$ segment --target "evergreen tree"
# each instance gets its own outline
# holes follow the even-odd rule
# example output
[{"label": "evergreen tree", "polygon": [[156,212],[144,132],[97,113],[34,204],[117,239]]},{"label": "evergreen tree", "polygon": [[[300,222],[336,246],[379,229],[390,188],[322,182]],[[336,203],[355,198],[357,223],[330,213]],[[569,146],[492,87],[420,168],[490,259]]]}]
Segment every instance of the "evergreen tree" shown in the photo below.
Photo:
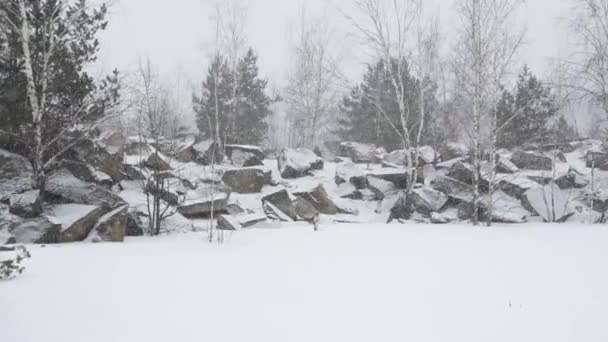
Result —
[{"label": "evergreen tree", "polygon": [[526,65],[519,76],[514,94],[504,89],[503,94],[496,107],[498,127],[502,127],[497,136],[498,147],[511,148],[533,143],[543,144],[551,142],[554,137],[552,122],[557,119],[558,107],[550,88],[546,86],[532,74]]},{"label": "evergreen tree", "polygon": [[198,129],[201,134],[216,141],[225,141],[230,109],[229,102],[231,95],[231,84],[232,77],[226,61],[224,57],[218,54],[214,58],[208,69],[206,80],[203,82],[200,95],[193,95],[193,101],[194,109],[196,116]]},{"label": "evergreen tree", "polygon": [[[341,107],[342,118],[338,122],[340,128],[337,133],[342,139],[374,144],[384,147],[389,150],[402,149],[403,145],[397,131],[401,134],[403,133],[396,94],[390,75],[383,60],[368,67],[362,83],[351,90],[350,94],[344,97]],[[400,78],[405,87],[406,104],[410,112],[409,120],[405,123],[411,133],[417,131],[420,113],[418,104],[421,82],[410,74],[409,67],[406,61],[401,61],[401,65],[398,65],[398,61],[394,60],[391,63],[392,72],[401,71]],[[430,90],[426,92],[425,109],[427,114],[426,121],[428,123],[433,121],[431,114],[437,105],[435,94],[436,87],[428,82],[423,82]],[[421,143],[430,145],[433,141],[432,125],[425,125]]]},{"label": "evergreen tree", "polygon": [[[35,81],[37,89],[42,89],[41,82],[46,79],[47,85],[45,95],[45,113],[43,123],[45,140],[52,139],[70,125],[90,121],[104,116],[109,105],[117,102],[119,87],[117,71],[98,83],[86,70],[87,66],[96,61],[99,48],[98,34],[107,28],[107,6],[103,4],[93,8],[87,0],[80,0],[68,3],[58,0],[27,0],[26,11],[31,33],[30,46]],[[23,54],[19,30],[7,29],[0,39],[0,103],[0,129],[19,135],[26,135],[31,121],[31,110],[28,104],[26,86],[26,79],[23,72]],[[0,5],[0,13],[5,13],[4,21],[0,23],[1,27],[10,28],[9,22],[16,23],[21,22],[16,10],[18,5],[16,0],[5,0]],[[48,62],[49,66],[46,77],[42,77],[44,57],[50,51]],[[49,36],[53,37],[53,49],[49,50]],[[53,146],[49,151],[58,150],[59,146]]]},{"label": "evergreen tree", "polygon": [[[201,133],[207,137],[229,144],[261,144],[267,132],[267,124],[265,120],[270,113],[269,107],[272,102],[265,92],[267,81],[259,78],[257,62],[257,57],[251,48],[239,62],[236,74],[231,71],[225,58],[220,55],[216,56],[209,67],[206,80],[202,85],[200,95],[193,96],[194,109],[197,116],[197,125]],[[236,75],[238,85],[235,98],[233,88]],[[216,132],[216,121],[219,129],[219,138]]]},{"label": "evergreen tree", "polygon": [[236,121],[236,131],[230,139],[232,143],[257,145],[262,143],[267,133],[267,126],[266,119],[270,114],[270,109],[271,99],[265,94],[267,81],[260,78],[257,63],[257,55],[250,48],[247,53],[240,62],[238,67],[239,83],[238,111]]}]

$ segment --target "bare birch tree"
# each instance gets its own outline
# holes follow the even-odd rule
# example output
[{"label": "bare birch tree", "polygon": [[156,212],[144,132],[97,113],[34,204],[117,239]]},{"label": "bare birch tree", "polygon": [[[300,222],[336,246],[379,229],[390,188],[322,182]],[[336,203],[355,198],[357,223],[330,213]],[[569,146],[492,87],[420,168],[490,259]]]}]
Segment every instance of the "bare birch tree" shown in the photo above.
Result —
[{"label": "bare birch tree", "polygon": [[[65,153],[86,138],[90,138],[97,128],[110,119],[122,113],[124,109],[115,104],[111,105],[108,100],[113,97],[113,93],[117,89],[100,89],[87,95],[69,115],[69,120],[58,133],[50,137],[44,137],[45,126],[48,122],[47,118],[53,106],[49,99],[49,84],[53,68],[52,59],[57,50],[59,35],[60,30],[77,25],[81,15],[85,15],[86,6],[82,5],[73,11],[69,11],[69,3],[65,0],[58,0],[50,6],[48,10],[42,11],[42,17],[34,19],[28,11],[28,4],[26,0],[13,0],[0,3],[0,19],[7,28],[16,34],[22,48],[22,71],[26,79],[26,88],[27,100],[31,114],[31,127],[33,134],[33,141],[29,141],[33,151],[31,160],[34,168],[34,181],[39,189],[44,190],[47,173]],[[37,32],[41,40],[40,44],[44,47],[42,55],[35,60],[31,47],[32,43],[32,20],[42,21],[43,32]],[[101,119],[93,120],[90,113],[101,106],[105,107],[106,115]],[[68,46],[76,36],[63,35],[61,43]],[[81,136],[66,143],[66,137],[77,130]]]},{"label": "bare birch tree", "polygon": [[[169,93],[162,85],[158,75],[154,72],[150,60],[146,59],[146,63],[140,63],[137,75],[137,83],[134,90],[136,118],[139,134],[140,146],[151,143],[153,150],[151,155],[158,165],[163,158],[159,150],[163,142],[163,134],[169,126],[169,122],[173,116]],[[157,167],[152,169],[149,175],[142,182],[141,186],[146,195],[149,232],[153,235],[160,235],[163,221],[176,214],[176,209],[169,203],[163,200],[163,195],[171,191],[168,177]],[[143,161],[140,147],[140,166]],[[142,174],[146,175],[142,165]]]},{"label": "bare birch tree", "polygon": [[283,93],[290,128],[289,145],[297,147],[313,147],[318,146],[318,138],[323,137],[331,126],[337,109],[340,95],[338,84],[341,77],[336,59],[337,54],[333,47],[333,33],[328,21],[322,16],[315,17],[307,13],[306,7],[301,7],[299,24],[293,33],[292,62],[288,76],[288,83]]},{"label": "bare birch tree", "polygon": [[[473,149],[473,166],[474,170],[473,191],[473,204],[474,208],[473,223],[477,226],[479,218],[481,201],[481,191],[480,186],[482,174],[482,164],[483,152],[481,146],[484,136],[488,136],[490,163],[489,169],[490,193],[488,215],[491,219],[493,186],[495,175],[495,159],[496,137],[501,127],[497,127],[495,106],[499,98],[501,86],[505,80],[513,59],[523,40],[523,33],[513,34],[511,28],[513,15],[521,0],[460,0],[457,5],[461,23],[460,38],[457,44],[454,66],[458,84],[464,87],[463,91],[467,98],[465,102],[467,107],[466,111],[472,127],[471,134]],[[483,126],[490,127],[484,133]]]},{"label": "bare birch tree", "polygon": [[[406,155],[407,175],[408,182],[407,195],[412,192],[417,178],[418,156],[418,150],[425,125],[426,113],[425,99],[430,84],[436,76],[436,72],[438,57],[439,34],[436,20],[430,19],[426,25],[423,10],[423,2],[419,0],[389,1],[372,0],[357,0],[356,5],[364,20],[351,16],[346,16],[361,34],[366,44],[372,51],[386,66],[386,70],[395,94],[399,112],[399,123],[393,122],[381,104],[378,98],[369,99],[399,137]],[[410,90],[402,77],[405,67],[409,64],[420,82],[416,96],[418,108],[412,108],[408,98]]]},{"label": "bare birch tree", "polygon": [[586,97],[601,108],[608,119],[608,0],[575,0],[574,14],[571,25],[577,44],[575,53],[561,63],[565,73],[561,84],[575,93]]}]

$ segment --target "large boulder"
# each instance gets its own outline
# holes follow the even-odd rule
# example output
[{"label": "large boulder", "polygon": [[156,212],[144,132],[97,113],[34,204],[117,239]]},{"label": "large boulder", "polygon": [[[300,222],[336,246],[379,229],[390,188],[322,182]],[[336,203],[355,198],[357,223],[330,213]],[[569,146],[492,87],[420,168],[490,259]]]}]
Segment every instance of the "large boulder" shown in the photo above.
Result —
[{"label": "large boulder", "polygon": [[214,186],[199,187],[195,190],[189,192],[186,197],[186,200],[177,207],[177,211],[182,215],[186,217],[209,217],[209,216],[223,213],[227,211],[228,201],[231,195],[230,190],[224,187],[212,185]]},{"label": "large boulder", "polygon": [[335,215],[338,213],[338,209],[336,205],[330,198],[323,185],[319,185],[312,190],[307,192],[296,193],[295,195],[307,201],[318,211],[323,214],[328,215]]},{"label": "large boulder", "polygon": [[512,162],[508,159],[504,158],[499,158],[498,163],[497,161],[495,169],[497,173],[513,174],[519,172],[519,168]]},{"label": "large boulder", "polygon": [[472,202],[473,198],[473,194],[471,185],[464,183],[452,178],[447,176],[440,176],[435,177],[431,183],[432,188],[438,191],[442,192],[446,194],[451,198],[455,199],[459,202]]},{"label": "large boulder", "polygon": [[33,189],[33,184],[32,180],[33,174],[33,168],[30,162],[25,157],[0,149],[0,202],[8,201],[8,199],[11,195],[25,192]]},{"label": "large boulder", "polygon": [[438,156],[434,149],[430,146],[421,146],[417,148],[417,154],[419,161],[419,165],[431,164],[435,163],[438,158]]},{"label": "large boulder", "polygon": [[347,157],[351,159],[354,163],[381,163],[383,155],[387,152],[383,149],[379,148],[372,144],[366,144],[354,142],[342,142],[339,147],[339,155],[343,157]]},{"label": "large boulder", "polygon": [[180,201],[180,192],[178,192],[177,186],[181,186],[181,181],[175,178],[163,179],[159,184],[152,179],[146,183],[145,192],[154,196],[158,196],[162,200],[166,202],[171,205],[177,205]]},{"label": "large boulder", "polygon": [[513,197],[512,197],[501,191],[496,191],[492,196],[491,206],[488,205],[484,206],[491,209],[486,212],[486,217],[491,216],[492,222],[503,223],[511,223],[513,224],[524,223],[531,214],[524,208],[519,200]]},{"label": "large boulder", "polygon": [[590,182],[587,178],[576,171],[571,169],[569,172],[556,180],[556,184],[562,189],[571,189],[573,188],[578,189],[582,189],[588,186]]},{"label": "large boulder", "polygon": [[225,152],[227,157],[231,162],[233,166],[243,168],[241,167],[261,166],[263,165],[264,153],[260,147],[256,146],[243,145],[227,144],[225,147]]},{"label": "large boulder", "polygon": [[31,190],[26,192],[10,196],[9,201],[9,211],[13,214],[25,218],[33,218],[37,217],[41,214],[42,210],[40,194],[40,190]]},{"label": "large boulder", "polygon": [[141,219],[140,214],[137,210],[133,209],[129,209],[127,213],[127,218],[125,234],[127,236],[143,236],[145,228]]},{"label": "large boulder", "polygon": [[150,169],[156,171],[161,171],[159,172],[172,170],[172,168],[169,163],[166,159],[165,157],[158,153],[153,153],[145,160],[144,165],[145,166]]},{"label": "large boulder", "polygon": [[45,215],[51,223],[61,225],[61,230],[58,239],[59,243],[83,241],[89,234],[98,221],[107,211],[98,206],[78,204],[60,204],[51,206],[45,211]]},{"label": "large boulder", "polygon": [[574,200],[567,192],[562,190],[555,184],[550,184],[542,187],[529,190],[523,195],[522,203],[527,210],[540,216],[546,222],[562,222],[568,219],[575,212],[570,203]]},{"label": "large boulder", "polygon": [[500,177],[497,188],[509,195],[509,196],[521,199],[524,193],[531,189],[538,188],[542,186],[537,182],[524,175],[518,174],[514,174],[504,177]]},{"label": "large boulder", "polygon": [[382,164],[386,167],[403,167],[407,165],[408,152],[405,150],[395,150],[395,151],[388,153],[383,156]]},{"label": "large boulder", "polygon": [[530,170],[552,170],[553,166],[553,160],[548,156],[541,153],[536,152],[516,151],[511,158],[511,160],[518,168]]},{"label": "large boulder", "polygon": [[[475,170],[473,165],[461,161],[457,161],[449,170],[448,176],[461,182],[472,185],[474,184]],[[478,178],[480,189],[483,192],[488,191],[489,187],[489,182],[481,173]]]},{"label": "large boulder", "polygon": [[256,193],[260,193],[266,181],[266,177],[264,171],[259,168],[242,168],[240,169],[234,169],[225,171],[222,178],[223,182],[235,192],[243,194]]},{"label": "large boulder", "polygon": [[[368,179],[377,178],[391,183],[395,185],[399,189],[406,189],[408,186],[408,176],[405,169],[388,168],[379,170],[367,173]],[[417,175],[422,176],[420,173]]]},{"label": "large boulder", "polygon": [[450,160],[458,158],[466,158],[469,153],[469,149],[466,145],[458,143],[453,142],[449,142],[440,149],[440,155],[444,161]]},{"label": "large boulder", "polygon": [[315,221],[319,214],[315,207],[308,201],[301,197],[296,197],[293,203],[297,214],[302,220],[307,221]]},{"label": "large boulder", "polygon": [[6,231],[0,231],[0,246],[10,244],[15,244],[16,242],[16,240],[14,236],[8,232]]},{"label": "large boulder", "polygon": [[73,203],[97,206],[101,207],[107,210],[113,209],[125,203],[123,199],[106,189],[96,185],[86,183],[78,179],[65,169],[61,169],[49,175],[45,184],[45,198],[55,203]]},{"label": "large boulder", "polygon": [[218,216],[217,222],[219,230],[226,230],[235,231],[240,229],[245,228],[251,227],[259,223],[266,221],[266,215],[262,214],[255,213],[251,214],[224,215]]},{"label": "large boulder", "polygon": [[[83,175],[94,178],[97,177],[106,178],[102,176],[104,174],[110,177],[115,184],[124,179],[123,161],[121,153],[112,154],[102,145],[90,139],[85,139],[80,141],[68,151],[64,154],[64,159],[72,162],[76,165],[85,164],[93,170],[90,172],[84,171]],[[94,179],[83,179],[88,182],[94,182]]]},{"label": "large boulder", "polygon": [[204,165],[218,164],[222,162],[224,158],[221,150],[217,144],[212,140],[204,140],[198,142],[192,146],[192,151],[194,155],[194,161],[199,164]]},{"label": "large boulder", "polygon": [[105,173],[101,171],[96,169],[91,165],[86,163],[69,160],[65,160],[61,162],[61,167],[69,171],[77,178],[86,182],[94,183],[98,185],[101,185],[107,188],[111,188],[114,183],[114,179]]},{"label": "large boulder", "polygon": [[62,228],[61,224],[53,222],[45,217],[40,217],[40,218],[24,220],[10,228],[10,234],[14,236],[16,243],[24,243],[49,244],[58,242],[60,233]]},{"label": "large boulder", "polygon": [[429,215],[433,212],[438,212],[445,206],[448,201],[448,196],[442,192],[433,189],[429,187],[421,187],[423,188],[414,189],[411,194],[413,203],[415,207],[416,211],[422,214]]},{"label": "large boulder", "polygon": [[97,223],[93,228],[88,238],[89,239],[94,242],[123,242],[126,234],[128,218],[128,206],[125,205],[101,217]]},{"label": "large boulder", "polygon": [[298,216],[292,200],[289,194],[286,190],[283,190],[266,196],[262,200],[262,204],[268,203],[277,209],[292,220],[296,221]]},{"label": "large boulder", "polygon": [[591,168],[592,167],[599,169],[603,171],[608,171],[608,153],[601,151],[595,151],[591,150],[586,152],[585,157],[586,166]]},{"label": "large boulder", "polygon": [[338,185],[348,182],[354,185],[358,189],[367,188],[369,184],[368,179],[364,171],[356,164],[351,161],[345,161],[336,165],[336,169],[335,182]]},{"label": "large boulder", "polygon": [[304,148],[294,149],[284,148],[280,153],[277,159],[278,167],[280,173],[283,178],[297,178],[305,176],[309,174],[314,170],[323,170],[323,160],[312,151]]}]

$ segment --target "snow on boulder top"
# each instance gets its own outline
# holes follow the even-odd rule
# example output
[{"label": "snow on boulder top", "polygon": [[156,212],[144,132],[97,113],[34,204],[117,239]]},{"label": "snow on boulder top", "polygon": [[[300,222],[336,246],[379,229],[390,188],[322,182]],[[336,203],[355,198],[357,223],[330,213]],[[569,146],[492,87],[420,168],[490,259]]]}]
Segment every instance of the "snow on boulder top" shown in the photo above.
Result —
[{"label": "snow on boulder top", "polygon": [[277,161],[279,170],[283,178],[294,178],[303,177],[313,170],[319,170],[323,169],[323,160],[312,151],[305,148],[292,149],[288,148],[284,148],[279,155]]},{"label": "snow on boulder top", "polygon": [[379,163],[382,159],[386,152],[385,148],[379,148],[375,145],[371,144],[367,144],[355,142],[342,142],[339,147],[340,156],[345,157],[349,157],[353,162],[358,163]]},{"label": "snow on boulder top", "polygon": [[50,208],[45,215],[48,219],[48,220],[54,224],[58,224],[62,226],[62,231],[70,227],[79,220],[93,212],[93,211],[98,210],[97,206],[77,204],[59,204],[61,205],[56,205]]},{"label": "snow on boulder top", "polygon": [[550,184],[542,187],[528,190],[524,195],[523,202],[527,209],[542,217],[545,222],[562,222],[574,213],[574,210],[571,204],[574,200],[569,193],[562,190],[555,184]]}]

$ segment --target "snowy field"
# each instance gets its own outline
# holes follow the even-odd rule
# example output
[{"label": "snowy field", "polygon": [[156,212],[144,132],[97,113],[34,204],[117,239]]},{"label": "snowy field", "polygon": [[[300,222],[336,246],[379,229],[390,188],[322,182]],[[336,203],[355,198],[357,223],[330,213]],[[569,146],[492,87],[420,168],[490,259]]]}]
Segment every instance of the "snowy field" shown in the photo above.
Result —
[{"label": "snowy field", "polygon": [[535,341],[608,341],[608,228],[600,226],[565,226],[535,225],[486,228],[463,226],[364,225],[323,226],[317,234],[307,225],[295,225],[291,228],[246,230],[231,234],[224,245],[209,245],[203,233],[132,239],[123,244],[83,244],[34,246],[25,275],[12,281],[0,282],[0,340],[8,342],[221,341],[304,341],[308,342],[331,341]]}]

